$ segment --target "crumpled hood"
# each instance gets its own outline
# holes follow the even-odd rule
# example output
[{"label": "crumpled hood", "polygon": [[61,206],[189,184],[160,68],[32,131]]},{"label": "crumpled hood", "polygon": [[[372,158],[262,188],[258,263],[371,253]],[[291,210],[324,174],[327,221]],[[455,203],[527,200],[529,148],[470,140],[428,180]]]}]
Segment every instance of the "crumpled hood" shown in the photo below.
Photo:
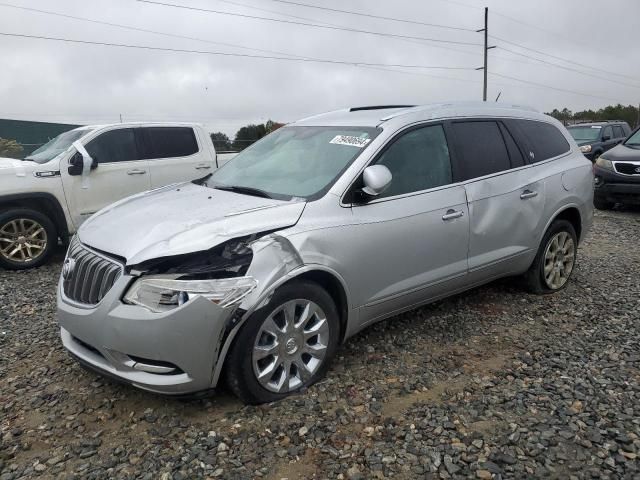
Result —
[{"label": "crumpled hood", "polygon": [[150,259],[207,250],[229,239],[270,230],[285,228],[296,224],[306,205],[304,201],[284,201],[239,194],[187,183],[165,187],[133,196],[115,203],[98,212],[82,224],[78,232],[81,242],[96,249],[125,258],[128,265],[135,265]]},{"label": "crumpled hood", "polygon": [[636,149],[628,147],[624,145],[620,144],[608,151],[603,154],[603,158],[613,161],[640,161],[640,149]]}]

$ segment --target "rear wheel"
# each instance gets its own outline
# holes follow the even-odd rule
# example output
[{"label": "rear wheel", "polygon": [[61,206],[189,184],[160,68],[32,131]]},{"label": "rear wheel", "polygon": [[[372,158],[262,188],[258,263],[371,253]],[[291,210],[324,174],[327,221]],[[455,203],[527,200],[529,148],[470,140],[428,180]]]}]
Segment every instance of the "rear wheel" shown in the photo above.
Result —
[{"label": "rear wheel", "polygon": [[15,270],[27,269],[42,265],[47,261],[57,242],[57,234],[55,226],[52,221],[43,214],[35,210],[27,209],[11,209],[0,214],[0,267]]},{"label": "rear wheel", "polygon": [[574,269],[577,251],[577,237],[573,225],[565,220],[555,220],[545,234],[533,263],[525,276],[525,280],[530,291],[539,294],[553,293],[565,287]]},{"label": "rear wheel", "polygon": [[225,363],[228,384],[233,392],[246,403],[255,404],[276,401],[311,385],[323,377],[338,345],[339,321],[335,303],[325,290],[313,282],[302,281],[287,284],[277,290],[268,305],[255,312],[240,330]]}]

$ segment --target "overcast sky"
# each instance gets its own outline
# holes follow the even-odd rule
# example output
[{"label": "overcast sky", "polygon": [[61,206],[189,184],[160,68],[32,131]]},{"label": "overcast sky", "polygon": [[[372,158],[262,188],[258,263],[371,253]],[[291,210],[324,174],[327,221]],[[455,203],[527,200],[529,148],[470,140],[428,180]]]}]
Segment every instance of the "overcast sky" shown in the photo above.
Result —
[{"label": "overcast sky", "polygon": [[[482,72],[471,69],[482,66],[482,46],[440,43],[273,22],[124,0],[0,0],[0,32],[168,48],[274,56],[290,56],[364,63],[467,68],[472,70],[448,70],[388,67],[372,67],[145,50],[0,36],[0,117],[75,123],[105,123],[118,121],[121,113],[125,121],[156,120],[197,121],[232,135],[243,124],[271,119],[288,122],[316,113],[349,106],[398,103],[419,104],[445,100],[481,100]],[[466,43],[482,43],[482,34],[471,31],[482,27],[484,5],[490,8],[489,32],[497,38],[489,41],[499,47],[489,52],[489,72],[564,90],[559,91],[489,75],[489,99],[493,101],[501,91],[500,101],[529,105],[544,111],[565,106],[573,110],[601,107],[612,103],[637,104],[640,100],[640,57],[637,38],[640,20],[640,0],[528,0],[392,0],[291,0],[320,6],[461,28],[456,30],[390,21],[293,5],[272,0],[158,0],[167,3],[285,20]],[[9,4],[176,35],[171,37],[7,7]],[[565,70],[512,54],[501,47],[565,66]],[[550,54],[555,58],[521,49],[503,40]],[[567,69],[581,70],[587,76]]]}]

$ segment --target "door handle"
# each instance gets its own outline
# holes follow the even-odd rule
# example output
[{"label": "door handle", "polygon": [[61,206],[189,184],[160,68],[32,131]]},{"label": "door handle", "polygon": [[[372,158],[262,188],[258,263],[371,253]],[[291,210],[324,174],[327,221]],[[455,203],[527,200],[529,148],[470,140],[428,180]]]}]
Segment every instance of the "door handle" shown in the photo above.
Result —
[{"label": "door handle", "polygon": [[135,169],[131,169],[133,170],[128,170],[127,173],[129,175],[139,175],[146,174],[146,172],[145,170]]},{"label": "door handle", "polygon": [[211,166],[206,164],[200,164],[196,166],[195,169],[211,169]]},{"label": "door handle", "polygon": [[520,196],[520,198],[524,200],[525,199],[536,197],[538,194],[538,192],[529,190],[525,190]]},{"label": "door handle", "polygon": [[443,215],[442,220],[445,221],[451,220],[462,217],[465,213],[462,211],[456,211],[452,209],[451,209],[447,211],[445,215]]}]

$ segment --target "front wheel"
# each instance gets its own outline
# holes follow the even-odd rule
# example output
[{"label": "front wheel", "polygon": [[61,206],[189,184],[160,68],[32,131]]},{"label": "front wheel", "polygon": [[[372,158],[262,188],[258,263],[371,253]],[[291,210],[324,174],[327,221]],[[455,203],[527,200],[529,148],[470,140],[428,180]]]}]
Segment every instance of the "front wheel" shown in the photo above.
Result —
[{"label": "front wheel", "polygon": [[595,208],[599,210],[610,210],[614,207],[614,203],[607,201],[596,196],[593,201],[594,205]]},{"label": "front wheel", "polygon": [[51,220],[43,214],[35,210],[17,208],[0,213],[0,267],[13,270],[21,270],[40,266],[47,261],[57,242],[57,234],[55,226]]},{"label": "front wheel", "polygon": [[551,225],[544,236],[532,265],[525,275],[525,279],[528,289],[534,293],[541,294],[553,293],[565,287],[574,269],[577,251],[577,237],[573,225],[565,220],[556,220]]},{"label": "front wheel", "polygon": [[316,283],[305,281],[295,281],[278,288],[267,305],[251,315],[239,332],[225,362],[227,379],[230,388],[244,403],[257,404],[276,401],[311,385],[324,376],[338,345],[339,319],[335,303],[327,292]]}]

